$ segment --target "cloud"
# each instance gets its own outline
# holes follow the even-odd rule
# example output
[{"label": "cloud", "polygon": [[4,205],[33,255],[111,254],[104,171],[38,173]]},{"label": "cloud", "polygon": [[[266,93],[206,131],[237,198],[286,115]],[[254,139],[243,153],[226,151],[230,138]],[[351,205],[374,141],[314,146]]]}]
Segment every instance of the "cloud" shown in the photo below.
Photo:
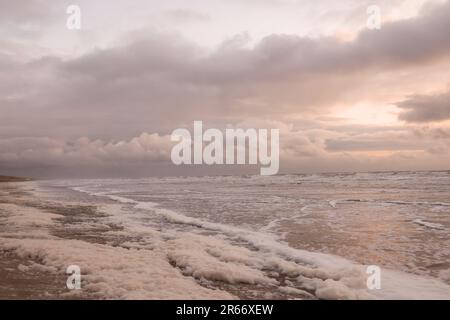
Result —
[{"label": "cloud", "polygon": [[399,115],[399,119],[408,122],[418,123],[435,122],[450,120],[450,92],[438,95],[417,95],[396,104],[402,111]]},{"label": "cloud", "polygon": [[[212,122],[233,123],[245,118],[260,117],[286,117],[294,114],[320,113],[341,101],[366,99],[366,91],[358,93],[358,87],[369,82],[375,72],[391,72],[395,69],[419,65],[450,55],[450,40],[442,30],[450,30],[450,1],[413,19],[386,24],[380,31],[364,31],[352,42],[342,42],[331,37],[314,39],[290,35],[270,35],[252,48],[237,45],[220,47],[211,53],[177,35],[147,33],[144,37],[131,34],[127,43],[114,47],[96,50],[78,57],[67,59],[49,57],[19,65],[10,64],[8,77],[1,80],[0,90],[9,90],[8,99],[2,101],[6,116],[0,119],[2,125],[23,122],[23,126],[39,135],[92,135],[97,137],[116,138],[130,137],[140,131],[170,132],[173,128],[188,124],[197,118]],[[32,123],[28,123],[29,114],[33,114]]]},{"label": "cloud", "polygon": [[13,1],[0,1],[0,24],[13,22],[16,23],[29,23],[38,21],[46,17],[48,17],[50,9],[49,8],[48,1],[42,0],[17,0]]},{"label": "cloud", "polygon": [[[413,150],[421,150],[426,149],[426,143],[420,143],[412,141],[380,140],[370,140],[349,139],[345,140],[327,140],[327,150],[332,152],[353,151],[390,151]],[[391,139],[393,138],[389,137]]]},{"label": "cloud", "polygon": [[[298,130],[290,126],[280,124],[280,154],[281,172],[351,171],[355,170],[400,169],[405,165],[409,169],[420,169],[427,165],[435,169],[443,169],[450,159],[450,131],[439,128],[431,129],[424,128],[411,130],[401,129],[393,131],[383,131],[379,128],[369,128],[363,132],[359,126],[343,130],[321,129]],[[94,140],[84,137],[72,140],[67,140],[52,138],[10,138],[0,139],[0,168],[9,172],[38,177],[60,176],[79,177],[103,177],[120,176],[141,177],[159,175],[186,174],[187,166],[174,166],[170,159],[171,148],[175,143],[171,141],[169,135],[143,133],[133,138],[119,141],[98,139]],[[189,174],[205,174],[256,173],[255,166],[224,166],[220,168],[205,166],[189,167]],[[276,122],[258,123],[263,127],[274,126]],[[375,156],[366,152],[383,151]]]},{"label": "cloud", "polygon": [[[244,122],[263,123],[269,119],[276,128],[296,124],[300,127],[284,129],[282,152],[284,158],[295,164],[296,159],[314,159],[309,169],[331,168],[336,160],[335,168],[350,166],[352,159],[364,165],[364,160],[353,153],[370,151],[427,152],[434,146],[433,153],[445,153],[445,143],[434,143],[427,132],[418,142],[409,133],[402,136],[387,127],[374,129],[366,125],[338,128],[338,121],[316,121],[302,131],[302,126],[315,116],[326,116],[333,108],[369,102],[383,95],[388,104],[394,91],[411,92],[404,75],[428,66],[430,74],[445,73],[439,66],[450,60],[450,40],[445,31],[450,29],[450,2],[424,9],[417,17],[383,24],[380,31],[361,30],[352,41],[343,41],[334,37],[311,37],[272,33],[251,47],[248,36],[237,36],[225,41],[213,51],[175,34],[150,32],[132,32],[118,42],[78,55],[65,55],[55,50],[51,55],[41,56],[30,55],[17,42],[25,43],[30,47],[36,43],[31,38],[5,42],[0,49],[0,164],[6,168],[71,167],[112,168],[117,165],[122,167],[145,166],[150,163],[166,162],[168,153],[167,135],[175,128],[191,126],[193,120],[203,120],[208,126],[217,127]],[[449,119],[449,95],[423,96],[417,94],[397,104],[402,111],[398,118],[412,124]],[[31,1],[29,10],[15,9],[13,2],[6,10],[10,15],[8,24],[27,20],[40,22],[48,12],[40,1]],[[174,19],[186,21],[200,18],[195,11],[177,9],[170,13]],[[139,132],[154,132],[142,136]],[[448,132],[443,127],[441,136]],[[25,4],[20,0],[16,6]]]},{"label": "cloud", "polygon": [[132,166],[138,163],[152,163],[164,161],[169,161],[171,148],[172,143],[169,136],[161,136],[157,134],[142,133],[142,134],[128,141],[115,141],[92,140],[86,137],[80,138],[72,142],[60,139],[48,138],[13,138],[0,140],[0,148],[2,151],[0,155],[0,164],[4,167],[13,167],[24,168],[28,167],[51,166],[58,168],[76,166],[109,166],[118,164]]},{"label": "cloud", "polygon": [[174,9],[176,10],[171,10],[166,12],[166,16],[167,16],[172,20],[179,23],[200,22],[210,21],[211,17],[209,15],[199,12],[193,10],[185,9]]}]

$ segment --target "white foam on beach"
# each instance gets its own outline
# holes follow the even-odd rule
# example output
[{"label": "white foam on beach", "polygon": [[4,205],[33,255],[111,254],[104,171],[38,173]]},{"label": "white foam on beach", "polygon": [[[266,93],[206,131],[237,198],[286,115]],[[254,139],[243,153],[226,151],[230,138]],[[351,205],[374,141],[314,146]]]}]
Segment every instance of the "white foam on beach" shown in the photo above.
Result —
[{"label": "white foam on beach", "polygon": [[71,265],[80,266],[82,274],[82,291],[72,291],[67,295],[74,295],[81,294],[104,299],[233,299],[231,295],[224,291],[207,289],[199,285],[191,278],[184,276],[170,265],[164,252],[159,251],[128,249],[84,242],[76,240],[56,240],[2,239],[1,248],[5,250],[14,250],[20,257],[42,261],[47,266],[53,267],[61,273],[65,272],[66,268]]},{"label": "white foam on beach", "polygon": [[55,224],[55,219],[62,218],[62,216],[40,210],[30,207],[21,206],[14,204],[2,203],[0,207],[3,213],[0,217],[0,224],[7,226],[7,231],[0,232],[0,237],[17,237],[40,238],[50,238],[51,236],[48,229]]},{"label": "white foam on beach", "polygon": [[[66,268],[71,265],[79,265],[83,275],[83,292],[68,291],[68,295],[86,294],[92,297],[107,299],[233,299],[233,296],[224,291],[208,289],[196,283],[192,278],[184,276],[169,264],[166,253],[163,247],[148,250],[138,249],[129,249],[60,238],[51,235],[50,228],[57,224],[56,220],[62,216],[36,209],[12,204],[0,204],[1,213],[0,224],[8,225],[7,232],[0,232],[0,250],[10,250],[29,263],[26,265],[20,264],[17,269],[21,272],[39,272],[65,273]],[[155,236],[159,233],[155,232],[152,236],[151,242],[158,243],[161,239]]]},{"label": "white foam on beach", "polygon": [[[368,290],[366,284],[366,267],[337,256],[294,248],[283,242],[274,234],[193,218],[174,211],[162,208],[157,203],[139,201],[115,194],[100,192],[90,192],[82,188],[72,188],[77,191],[114,200],[116,204],[105,204],[102,210],[110,216],[100,218],[121,226],[124,230],[111,230],[108,234],[130,238],[117,246],[90,243],[78,240],[70,240],[53,237],[48,232],[46,237],[32,237],[33,232],[37,231],[45,235],[46,230],[58,221],[59,216],[23,207],[9,207],[4,222],[17,226],[17,230],[36,230],[21,233],[14,237],[1,235],[0,249],[13,250],[20,256],[38,260],[55,272],[64,272],[68,265],[79,265],[83,274],[83,292],[97,298],[118,299],[230,299],[235,297],[223,290],[211,290],[215,282],[231,285],[245,285],[262,287],[285,294],[307,297],[309,292],[319,299],[450,299],[450,286],[437,280],[382,268],[381,281],[382,290]],[[149,221],[145,223],[141,220],[152,215],[161,217],[170,223],[185,226],[181,231],[169,226],[161,228]],[[289,278],[287,285],[280,283],[280,278]]]},{"label": "white foam on beach", "polygon": [[169,258],[194,277],[228,282],[257,283],[274,284],[273,280],[260,272],[270,267],[282,274],[296,277],[298,287],[311,289],[318,298],[327,299],[450,299],[450,286],[433,278],[422,277],[398,271],[382,269],[382,279],[383,285],[381,290],[368,290],[366,284],[367,276],[366,267],[337,256],[293,248],[282,242],[272,234],[258,232],[223,224],[210,222],[186,216],[171,210],[160,208],[153,202],[140,202],[130,199],[126,201],[121,198],[120,203],[133,204],[135,209],[146,210],[164,217],[168,222],[194,226],[207,230],[216,231],[233,239],[243,240],[258,251],[244,251],[238,246],[222,243],[222,248],[215,252],[234,252],[239,251],[240,262],[226,260],[224,265],[223,257],[220,253],[215,255],[219,262],[213,259],[211,253],[211,243],[220,249],[219,241],[211,237],[205,239],[200,237],[193,240],[186,236],[170,242]]},{"label": "white foam on beach", "polygon": [[372,299],[376,298],[385,299],[450,299],[450,286],[435,279],[425,278],[410,274],[386,269],[382,269],[382,278],[383,284],[381,290],[368,290],[366,286],[367,275],[365,266],[359,265],[337,256],[295,249],[279,242],[270,235],[263,234],[233,227],[206,222],[201,222],[196,219],[181,216],[167,210],[161,209],[157,212],[164,214],[170,221],[189,224],[212,230],[219,230],[246,241],[260,250],[258,254],[263,258],[262,268],[271,267],[283,274],[298,275],[297,279],[301,287],[309,283],[315,291],[316,297],[324,299]]},{"label": "white foam on beach", "polygon": [[203,279],[215,281],[220,281],[231,284],[243,283],[246,284],[279,284],[276,280],[268,278],[261,270],[255,267],[255,263],[260,263],[249,250],[235,246],[231,246],[223,241],[209,237],[193,235],[183,235],[185,236],[167,242],[168,257],[171,261],[175,262],[177,266],[183,269],[184,273],[192,276],[197,279]]},{"label": "white foam on beach", "polygon": [[338,204],[338,200],[331,200],[330,199],[329,204],[332,208],[336,208],[337,204]]},{"label": "white foam on beach", "polygon": [[[152,248],[127,249],[77,240],[70,240],[57,237],[51,234],[51,228],[58,226],[58,220],[64,216],[29,207],[13,204],[1,204],[0,205],[0,224],[7,226],[0,234],[0,250],[12,251],[28,263],[18,265],[18,272],[40,272],[65,274],[66,268],[71,265],[79,265],[82,271],[83,291],[67,291],[67,295],[72,297],[79,295],[105,299],[234,299],[232,295],[224,291],[205,288],[198,284],[193,278],[182,275],[180,271],[172,267],[169,262],[164,247],[158,244],[163,243],[161,235],[157,232],[152,233],[146,232],[150,242],[157,245]],[[64,281],[60,286],[66,286]],[[109,206],[113,210],[114,205]]]},{"label": "white foam on beach", "polygon": [[446,228],[441,224],[437,223],[433,223],[425,221],[421,219],[415,219],[413,222],[419,225],[427,227],[427,228],[436,229],[442,230]]}]

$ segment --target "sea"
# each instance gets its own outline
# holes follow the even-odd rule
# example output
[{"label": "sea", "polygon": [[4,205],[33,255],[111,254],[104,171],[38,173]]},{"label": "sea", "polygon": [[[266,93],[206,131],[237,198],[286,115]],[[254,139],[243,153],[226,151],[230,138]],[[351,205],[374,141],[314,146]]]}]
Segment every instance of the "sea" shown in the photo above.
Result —
[{"label": "sea", "polygon": [[297,174],[270,176],[228,176],[34,181],[25,183],[27,191],[42,203],[30,212],[8,218],[18,231],[25,222],[27,231],[9,237],[3,246],[33,258],[36,264],[51,271],[60,272],[70,265],[78,265],[82,274],[82,290],[66,292],[67,296],[115,299],[450,299],[450,171],[430,172],[398,172]]}]

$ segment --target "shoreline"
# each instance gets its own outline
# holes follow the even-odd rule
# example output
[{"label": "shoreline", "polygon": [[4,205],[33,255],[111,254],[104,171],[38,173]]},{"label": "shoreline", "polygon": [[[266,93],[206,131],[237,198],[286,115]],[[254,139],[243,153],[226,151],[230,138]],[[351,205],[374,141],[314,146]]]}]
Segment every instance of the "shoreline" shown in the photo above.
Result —
[{"label": "shoreline", "polygon": [[[192,277],[183,275],[181,271],[167,260],[164,252],[155,248],[147,250],[138,250],[125,244],[126,240],[139,241],[140,235],[130,236],[121,234],[123,227],[112,222],[102,221],[108,216],[100,210],[101,205],[73,202],[62,202],[44,199],[35,196],[24,184],[5,183],[0,185],[0,300],[109,300],[136,299],[165,300],[234,299],[230,293],[203,286]],[[82,274],[82,290],[69,290],[66,285],[69,275],[65,272],[69,265],[81,266]],[[150,282],[143,274],[156,278]],[[19,224],[9,223],[16,220]],[[167,280],[172,286],[167,287]]]},{"label": "shoreline", "polygon": [[0,175],[0,183],[15,182],[25,182],[34,181],[34,179],[26,177],[20,177],[10,176],[6,176]]},{"label": "shoreline", "polygon": [[[306,252],[303,247],[311,239],[295,240],[303,246],[287,245],[276,241],[264,233],[250,232],[246,229],[194,218],[164,208],[143,206],[139,201],[106,192],[66,191],[54,186],[41,190],[41,184],[27,183],[5,183],[0,186],[0,299],[162,299],[264,299],[355,299],[432,298],[447,299],[450,295],[450,287],[438,279],[421,276],[383,267],[383,292],[370,294],[364,287],[365,279],[364,266],[342,257],[314,250]],[[66,268],[70,265],[79,265],[83,271],[83,290],[78,292],[68,290],[66,286]]]},{"label": "shoreline", "polygon": [[[79,296],[75,294],[70,294],[66,286],[67,276],[63,270],[51,270],[52,268],[46,266],[44,261],[37,256],[24,254],[14,249],[0,247],[0,300],[60,300],[89,299],[89,297]],[[18,235],[23,230],[9,230],[10,226],[6,223],[10,215],[8,211],[8,206],[17,206],[19,207],[40,210],[39,204],[29,192],[23,188],[21,182],[30,182],[34,180],[28,178],[14,177],[6,177],[0,176],[0,237],[4,240],[12,240],[19,239]],[[40,229],[37,225],[35,229]]]}]

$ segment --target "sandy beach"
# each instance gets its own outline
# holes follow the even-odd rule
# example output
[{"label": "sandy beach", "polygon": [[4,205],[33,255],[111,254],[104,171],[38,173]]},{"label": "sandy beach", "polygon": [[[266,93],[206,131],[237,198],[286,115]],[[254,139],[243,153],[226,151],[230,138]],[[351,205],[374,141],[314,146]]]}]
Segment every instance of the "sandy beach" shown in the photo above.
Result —
[{"label": "sandy beach", "polygon": [[[5,182],[0,184],[0,299],[413,299],[450,299],[447,240],[450,225],[446,215],[450,205],[441,199],[441,190],[447,185],[445,179],[436,179],[431,173],[402,173],[404,179],[399,179],[397,174],[372,174],[373,181],[384,179],[382,186],[376,181],[369,193],[359,191],[359,181],[366,181],[367,175],[284,176],[262,181],[259,177],[178,178],[131,180],[86,180]],[[379,264],[382,269],[382,289],[373,291],[366,287],[366,265]],[[82,278],[81,290],[68,290],[66,283],[68,266],[80,266]],[[389,188],[398,189],[405,179],[417,181],[417,189],[389,195],[376,190]],[[408,202],[409,198],[419,199],[422,185],[437,190],[434,198],[424,198],[420,201]],[[345,195],[342,184],[357,187]],[[334,190],[341,190],[339,197],[327,187],[332,184]],[[258,213],[249,217],[248,208]],[[244,194],[250,188],[259,192]],[[220,192],[211,186],[220,186]]]},{"label": "sandy beach", "polygon": [[[67,276],[63,270],[59,271],[46,267],[40,259],[32,256],[22,255],[13,250],[0,248],[0,299],[58,299],[63,298],[64,294],[68,292],[66,285]],[[0,234],[2,238],[6,238],[14,241],[15,237],[21,237],[20,233],[14,234],[7,223],[9,215],[6,209],[14,206],[17,208],[31,208],[42,209],[42,204],[39,204],[23,187],[21,182],[28,181],[32,179],[15,177],[8,177],[0,176]],[[63,208],[45,208],[61,212],[64,212]],[[38,224],[32,224],[33,227],[38,227]],[[28,230],[22,230],[23,233]],[[75,296],[71,298],[79,298]]]},{"label": "sandy beach", "polygon": [[[32,192],[33,186],[22,181],[31,181],[26,179],[8,177],[0,186],[0,299],[30,299],[34,300],[89,299],[232,299],[232,295],[207,288],[195,283],[192,278],[183,276],[179,269],[161,254],[153,254],[149,251],[139,251],[125,245],[128,240],[138,242],[140,235],[134,236],[121,233],[123,227],[110,222],[98,223],[109,215],[100,212],[96,206],[56,201],[48,201]],[[96,265],[92,270],[88,270],[92,281],[84,281],[83,267],[82,276],[83,290],[69,290],[66,283],[68,276],[66,267],[73,264],[78,264],[82,267]],[[106,283],[112,284],[112,288],[105,287],[102,280],[109,277]],[[124,288],[130,290],[132,294],[124,294]],[[237,287],[234,291],[239,294]]]}]

